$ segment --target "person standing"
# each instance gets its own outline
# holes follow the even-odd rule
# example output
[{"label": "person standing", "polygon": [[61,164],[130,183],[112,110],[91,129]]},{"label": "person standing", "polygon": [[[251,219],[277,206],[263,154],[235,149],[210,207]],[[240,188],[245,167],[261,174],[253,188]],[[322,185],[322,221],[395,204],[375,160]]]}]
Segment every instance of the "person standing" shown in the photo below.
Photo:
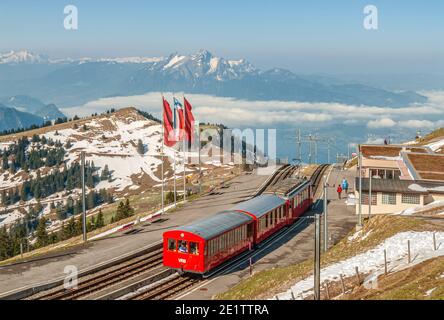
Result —
[{"label": "person standing", "polygon": [[341,185],[339,183],[337,190],[339,200],[340,198],[341,200],[342,189]]},{"label": "person standing", "polygon": [[346,195],[348,194],[348,190],[349,186],[347,179],[343,178],[341,187],[343,187],[341,188],[345,191]]}]

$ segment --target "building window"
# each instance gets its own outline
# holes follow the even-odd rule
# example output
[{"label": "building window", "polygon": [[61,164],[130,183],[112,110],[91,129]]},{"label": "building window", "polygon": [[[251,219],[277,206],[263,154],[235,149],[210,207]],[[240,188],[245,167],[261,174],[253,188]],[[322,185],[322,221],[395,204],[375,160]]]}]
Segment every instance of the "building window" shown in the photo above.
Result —
[{"label": "building window", "polygon": [[[363,193],[362,196],[361,204],[368,205],[369,203],[369,197],[368,193]],[[372,193],[372,200],[371,204],[373,205],[377,205],[377,195],[376,193]]]},{"label": "building window", "polygon": [[382,204],[395,205],[396,205],[396,194],[394,193],[382,193]]},{"label": "building window", "polygon": [[420,204],[420,195],[416,194],[402,194],[402,203],[407,204]]}]

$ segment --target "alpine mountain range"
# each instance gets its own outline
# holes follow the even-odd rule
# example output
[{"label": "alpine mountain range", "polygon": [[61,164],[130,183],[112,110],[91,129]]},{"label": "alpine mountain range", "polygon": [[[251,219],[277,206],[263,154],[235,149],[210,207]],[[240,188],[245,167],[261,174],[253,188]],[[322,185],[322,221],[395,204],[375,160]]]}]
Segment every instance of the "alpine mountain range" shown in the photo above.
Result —
[{"label": "alpine mountain range", "polygon": [[63,107],[83,104],[94,99],[116,96],[124,96],[154,92],[180,92],[204,94],[250,100],[269,100],[312,102],[323,102],[388,107],[401,107],[417,103],[424,103],[427,98],[413,91],[392,91],[351,81],[341,80],[333,77],[316,75],[300,75],[285,69],[275,68],[268,70],[261,70],[244,59],[232,60],[217,57],[205,49],[190,55],[172,54],[166,57],[93,58],[69,59],[52,59],[46,56],[25,51],[11,52],[0,54],[0,97],[27,96]]}]

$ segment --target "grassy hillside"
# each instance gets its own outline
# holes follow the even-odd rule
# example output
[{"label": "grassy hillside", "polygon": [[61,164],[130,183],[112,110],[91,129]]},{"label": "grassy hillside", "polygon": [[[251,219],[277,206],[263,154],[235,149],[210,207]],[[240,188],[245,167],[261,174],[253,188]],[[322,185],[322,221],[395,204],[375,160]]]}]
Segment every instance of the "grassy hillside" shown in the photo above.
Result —
[{"label": "grassy hillside", "polygon": [[[368,235],[363,239],[357,239],[354,241],[349,241],[347,236],[334,246],[325,254],[321,256],[321,268],[351,257],[375,247],[384,240],[400,232],[407,231],[440,231],[444,230],[443,224],[434,223],[421,219],[417,218],[397,216],[377,216],[366,222],[362,230],[361,235]],[[216,299],[226,299],[230,300],[245,299],[267,299],[280,292],[287,290],[296,282],[312,274],[313,270],[313,260],[309,259],[299,264],[262,271],[241,282],[226,292],[217,296]],[[349,236],[353,236],[354,232],[351,232]]]}]

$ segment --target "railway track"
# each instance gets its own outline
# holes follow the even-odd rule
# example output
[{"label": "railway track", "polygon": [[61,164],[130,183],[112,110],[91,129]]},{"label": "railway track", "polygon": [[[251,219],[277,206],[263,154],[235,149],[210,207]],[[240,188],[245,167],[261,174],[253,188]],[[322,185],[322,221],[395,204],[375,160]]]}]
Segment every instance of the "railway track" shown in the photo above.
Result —
[{"label": "railway track", "polygon": [[172,297],[191,287],[204,280],[200,278],[194,276],[190,276],[186,275],[182,276],[176,275],[178,276],[168,281],[162,282],[150,288],[131,297],[130,300],[164,300]]},{"label": "railway track", "polygon": [[320,164],[313,173],[310,179],[315,189],[315,191],[313,194],[315,195],[319,189],[321,182],[323,176],[325,172],[330,165],[328,164]]},{"label": "railway track", "polygon": [[107,271],[105,270],[84,280],[80,279],[79,284],[76,288],[71,289],[59,288],[43,294],[38,294],[30,299],[41,300],[69,300],[78,299],[89,295],[93,293],[115,285],[123,281],[140,274],[162,266],[162,249],[157,250],[138,257],[127,260]]},{"label": "railway track", "polygon": [[267,191],[267,189],[268,189],[274,186],[279,182],[286,179],[286,178],[291,177],[296,170],[298,170],[299,167],[295,165],[291,165],[287,164],[282,166],[271,176],[269,180],[267,180],[265,184],[260,187],[260,189],[251,197],[255,197],[260,195]]}]

